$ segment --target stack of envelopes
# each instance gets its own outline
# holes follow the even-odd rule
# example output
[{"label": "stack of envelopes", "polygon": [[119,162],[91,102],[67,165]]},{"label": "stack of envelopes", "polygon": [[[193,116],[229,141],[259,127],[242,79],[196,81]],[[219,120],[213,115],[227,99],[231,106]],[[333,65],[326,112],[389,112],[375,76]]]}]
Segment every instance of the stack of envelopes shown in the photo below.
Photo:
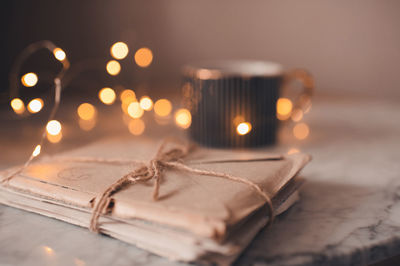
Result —
[{"label": "stack of envelopes", "polygon": [[[146,250],[174,260],[189,261],[206,261],[224,264],[232,262],[249,243],[270,218],[264,200],[254,189],[245,184],[214,176],[200,175],[172,169],[165,169],[162,174],[159,198],[156,202],[151,196],[153,191],[152,180],[129,185],[112,195],[109,211],[100,217],[99,224],[100,232],[135,245]],[[117,139],[101,141],[78,149],[50,157],[44,157],[33,163],[22,172],[0,187],[0,203],[37,213],[88,228],[95,201],[110,185],[127,173],[139,166],[134,162],[151,160],[158,148],[158,142],[152,139],[138,138],[126,140]],[[200,148],[195,148],[183,159],[182,163],[192,168],[238,176],[257,184],[272,200],[276,215],[284,211],[298,199],[298,189],[302,181],[298,176],[299,171],[309,162],[310,157],[304,154],[282,155],[250,150],[219,150]],[[94,162],[79,160],[77,158],[93,158],[112,159],[117,163]],[[9,169],[0,173],[0,179],[6,178],[14,169]]]}]

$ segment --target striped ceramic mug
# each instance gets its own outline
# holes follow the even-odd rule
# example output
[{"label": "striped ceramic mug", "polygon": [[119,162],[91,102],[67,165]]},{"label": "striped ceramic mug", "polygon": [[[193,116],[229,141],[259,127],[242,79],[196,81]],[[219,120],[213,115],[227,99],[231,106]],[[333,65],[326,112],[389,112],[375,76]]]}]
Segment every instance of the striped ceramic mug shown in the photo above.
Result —
[{"label": "striped ceramic mug", "polygon": [[183,72],[184,78],[183,95],[185,107],[190,110],[192,117],[192,122],[189,132],[192,139],[204,146],[219,147],[254,147],[275,144],[277,139],[278,120],[277,115],[277,101],[281,95],[292,87],[293,81],[299,81],[302,85],[302,92],[294,99],[293,110],[304,110],[310,102],[310,98],[313,92],[314,85],[313,78],[304,70],[298,69],[286,72],[281,65],[273,62],[255,61],[222,61],[211,63],[195,64],[185,66]]}]

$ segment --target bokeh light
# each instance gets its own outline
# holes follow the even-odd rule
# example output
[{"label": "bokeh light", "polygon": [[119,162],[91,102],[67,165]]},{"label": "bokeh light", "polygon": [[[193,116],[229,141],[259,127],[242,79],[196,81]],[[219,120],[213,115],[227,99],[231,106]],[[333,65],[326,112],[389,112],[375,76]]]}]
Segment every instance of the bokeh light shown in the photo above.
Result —
[{"label": "bokeh light", "polygon": [[114,60],[110,60],[107,64],[106,67],[107,73],[113,76],[114,76],[119,74],[121,70],[121,66],[119,62]]},{"label": "bokeh light", "polygon": [[92,104],[88,103],[82,103],[77,109],[77,113],[80,118],[81,119],[86,120],[90,120],[94,118],[97,112],[95,107]]},{"label": "bokeh light", "polygon": [[57,60],[61,61],[64,61],[66,57],[66,53],[60,48],[55,48],[53,51],[54,56]]},{"label": "bokeh light", "polygon": [[154,105],[154,112],[159,116],[167,116],[171,113],[172,107],[172,105],[170,101],[166,99],[161,99],[157,101],[156,101]]},{"label": "bokeh light", "polygon": [[134,91],[129,89],[128,89],[121,91],[120,98],[121,102],[126,103],[130,103],[136,100],[136,95]]},{"label": "bokeh light", "polygon": [[87,120],[83,119],[79,119],[78,124],[79,122],[79,126],[82,130],[86,131],[89,131],[93,129],[96,126],[97,120],[95,117],[93,119]]},{"label": "bokeh light", "polygon": [[36,113],[40,111],[43,107],[43,100],[40,98],[36,98],[34,99],[29,102],[27,108],[28,106],[28,111],[32,113]]},{"label": "bokeh light", "polygon": [[137,65],[143,68],[147,67],[152,63],[153,59],[153,55],[152,51],[148,48],[147,47],[143,47],[143,48],[138,49],[135,54],[135,61]]},{"label": "bokeh light", "polygon": [[141,119],[132,119],[129,123],[128,128],[130,133],[137,136],[143,134],[143,133],[145,129],[145,124],[143,120]]},{"label": "bokeh light", "polygon": [[285,120],[289,118],[293,107],[293,105],[290,99],[286,98],[279,98],[277,102],[276,109],[277,107],[277,118],[280,120]]},{"label": "bokeh light", "polygon": [[298,122],[302,120],[303,116],[303,111],[300,109],[294,109],[292,113],[291,117],[294,122]]},{"label": "bokeh light", "polygon": [[150,97],[146,96],[143,96],[140,100],[140,106],[143,110],[148,111],[150,111],[153,107],[153,102]]},{"label": "bokeh light", "polygon": [[24,86],[27,87],[32,87],[36,85],[38,81],[38,77],[35,73],[31,72],[29,73],[27,73],[21,77],[21,81]]},{"label": "bokeh light", "polygon": [[182,128],[186,129],[190,127],[191,123],[191,114],[189,110],[183,108],[178,110],[175,113],[175,121],[176,125]]},{"label": "bokeh light", "polygon": [[309,133],[309,128],[307,124],[303,123],[298,123],[300,124],[295,125],[293,129],[293,133],[295,137],[296,138],[300,140],[306,139],[308,137]]},{"label": "bokeh light", "polygon": [[20,114],[21,114],[25,111],[25,107],[24,103],[21,99],[17,98],[14,98],[10,103],[11,106],[15,113]]},{"label": "bokeh light", "polygon": [[34,150],[32,154],[33,157],[35,157],[39,155],[41,151],[41,145],[37,145]]},{"label": "bokeh light", "polygon": [[57,143],[61,141],[63,136],[61,131],[60,133],[59,133],[55,135],[53,135],[47,132],[47,135],[46,136],[48,141],[52,143]]},{"label": "bokeh light", "polygon": [[103,103],[107,105],[111,105],[115,101],[116,97],[116,94],[114,90],[110,88],[104,88],[99,91],[99,98]]},{"label": "bokeh light", "polygon": [[52,120],[48,122],[46,126],[46,131],[47,129],[48,134],[53,135],[57,135],[61,132],[62,128],[61,123],[58,121],[56,120]]},{"label": "bokeh light", "polygon": [[125,58],[128,54],[129,53],[129,49],[126,43],[122,42],[116,42],[111,46],[110,51],[111,55],[116,59],[120,60]]},{"label": "bokeh light", "polygon": [[130,103],[127,109],[128,114],[133,118],[141,118],[139,117],[143,116],[144,110],[141,108],[139,103],[137,102],[132,102],[134,103]]},{"label": "bokeh light", "polygon": [[251,130],[252,129],[252,125],[250,123],[246,122],[243,122],[239,124],[236,129],[238,134],[240,135],[244,135],[248,134]]},{"label": "bokeh light", "polygon": [[53,255],[54,254],[54,250],[51,248],[47,246],[43,246],[43,248],[47,255]]},{"label": "bokeh light", "polygon": [[289,155],[293,154],[301,152],[300,151],[300,150],[296,148],[290,148],[288,152],[286,153]]}]

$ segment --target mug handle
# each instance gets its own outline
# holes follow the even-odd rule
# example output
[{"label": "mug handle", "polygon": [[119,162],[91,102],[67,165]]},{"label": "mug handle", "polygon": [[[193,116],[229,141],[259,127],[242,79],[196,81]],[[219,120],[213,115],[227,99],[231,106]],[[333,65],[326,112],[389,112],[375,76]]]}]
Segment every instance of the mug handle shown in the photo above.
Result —
[{"label": "mug handle", "polygon": [[294,100],[291,116],[293,117],[299,113],[301,113],[302,118],[302,114],[307,112],[311,106],[311,98],[314,93],[315,84],[313,76],[307,71],[303,69],[295,69],[288,72],[284,75],[283,86],[284,90],[289,85],[296,81],[300,82],[302,85],[302,91],[298,97]]}]

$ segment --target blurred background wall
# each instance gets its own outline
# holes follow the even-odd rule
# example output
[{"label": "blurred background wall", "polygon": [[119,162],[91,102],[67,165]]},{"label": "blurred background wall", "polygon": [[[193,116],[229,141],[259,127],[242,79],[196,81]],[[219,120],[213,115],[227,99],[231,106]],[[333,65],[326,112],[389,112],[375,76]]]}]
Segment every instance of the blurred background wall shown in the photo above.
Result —
[{"label": "blurred background wall", "polygon": [[301,67],[309,69],[315,76],[319,92],[356,93],[386,97],[400,97],[400,1],[375,1],[369,0],[347,1],[321,1],[317,0],[297,1],[190,1],[184,0],[152,1],[27,1],[3,1],[1,10],[2,24],[2,62],[0,70],[0,93],[3,99],[7,97],[8,87],[8,73],[15,56],[29,43],[44,39],[52,40],[66,51],[72,63],[89,58],[101,58],[105,62],[110,59],[109,48],[115,41],[123,41],[129,44],[131,51],[143,46],[151,48],[154,54],[153,64],[148,69],[137,69],[129,60],[133,61],[132,54],[127,58],[122,77],[126,79],[134,78],[135,82],[143,81],[179,85],[179,70],[184,63],[200,60],[233,58],[270,60],[280,62],[288,68]]}]

